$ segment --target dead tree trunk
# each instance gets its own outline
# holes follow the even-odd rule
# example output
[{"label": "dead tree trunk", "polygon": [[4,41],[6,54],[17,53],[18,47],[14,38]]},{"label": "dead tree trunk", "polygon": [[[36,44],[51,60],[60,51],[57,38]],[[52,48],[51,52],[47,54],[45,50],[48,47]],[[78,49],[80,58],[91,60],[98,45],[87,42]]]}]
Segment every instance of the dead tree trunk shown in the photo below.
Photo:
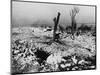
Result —
[{"label": "dead tree trunk", "polygon": [[53,37],[53,41],[55,41],[56,37],[57,26],[58,26],[60,16],[60,12],[59,11],[56,19],[56,16],[53,20],[54,22],[54,26]]},{"label": "dead tree trunk", "polygon": [[75,17],[73,17],[72,20],[72,25],[71,23],[72,27],[71,31],[72,33],[72,39],[74,39],[74,34],[76,30],[77,25],[76,24]]},{"label": "dead tree trunk", "polygon": [[71,31],[72,35],[72,39],[74,40],[74,34],[76,30],[77,25],[76,22],[75,17],[77,14],[78,12],[79,14],[79,8],[76,7],[72,9],[70,13],[71,19],[71,23],[72,27]]}]

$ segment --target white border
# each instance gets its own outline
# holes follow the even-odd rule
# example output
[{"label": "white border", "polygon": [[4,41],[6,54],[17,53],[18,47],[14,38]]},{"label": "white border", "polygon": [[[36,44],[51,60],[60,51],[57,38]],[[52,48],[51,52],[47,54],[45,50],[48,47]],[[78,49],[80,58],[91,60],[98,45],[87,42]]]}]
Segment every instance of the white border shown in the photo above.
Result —
[{"label": "white border", "polygon": [[[0,75],[9,75],[10,73],[10,0],[0,0]],[[93,5],[97,5],[97,70],[92,70],[82,71],[78,71],[62,72],[46,73],[39,73],[39,75],[67,75],[65,74],[70,75],[68,74],[72,75],[76,75],[74,74],[81,75],[79,74],[83,75],[86,74],[86,75],[90,74],[88,75],[96,75],[100,74],[100,49],[99,51],[100,47],[99,44],[100,46],[99,40],[100,42],[100,33],[99,35],[100,29],[99,30],[100,26],[100,13],[99,15],[100,11],[100,0],[35,0],[36,1],[46,2],[50,2],[63,3],[79,4]],[[28,1],[34,1],[34,0],[27,0]]]}]

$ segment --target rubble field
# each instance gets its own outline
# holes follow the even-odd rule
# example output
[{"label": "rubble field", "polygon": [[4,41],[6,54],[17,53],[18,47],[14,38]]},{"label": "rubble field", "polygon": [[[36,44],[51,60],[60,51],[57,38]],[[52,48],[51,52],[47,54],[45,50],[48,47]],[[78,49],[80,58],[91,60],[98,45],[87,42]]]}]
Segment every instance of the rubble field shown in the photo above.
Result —
[{"label": "rubble field", "polygon": [[53,31],[46,31],[45,33],[45,30],[41,28],[31,27],[22,27],[20,28],[12,28],[12,32],[11,47],[11,67],[12,73],[28,73],[33,72],[31,73],[40,72],[48,72],[61,71],[65,71],[82,70],[88,70],[95,69],[96,67],[96,37],[92,35],[92,32],[90,32],[76,36],[75,34],[75,39],[73,40],[71,39],[71,35],[64,32],[65,33],[61,34],[61,37],[58,42],[56,42],[52,41],[53,33]]}]

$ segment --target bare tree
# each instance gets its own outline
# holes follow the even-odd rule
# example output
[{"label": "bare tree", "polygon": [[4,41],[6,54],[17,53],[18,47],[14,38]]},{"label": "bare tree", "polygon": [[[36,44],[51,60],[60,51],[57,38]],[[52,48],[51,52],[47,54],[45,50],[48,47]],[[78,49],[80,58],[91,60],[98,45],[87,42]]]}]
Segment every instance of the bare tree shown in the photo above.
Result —
[{"label": "bare tree", "polygon": [[57,40],[56,35],[57,27],[59,22],[60,14],[60,12],[59,11],[57,17],[56,17],[53,19],[54,23],[54,27],[53,36],[53,40],[54,42],[56,38]]},{"label": "bare tree", "polygon": [[79,12],[79,8],[77,7],[75,7],[70,11],[71,21],[72,29],[71,27],[72,38],[74,41],[74,34],[76,30],[77,24],[75,18],[75,17]]}]

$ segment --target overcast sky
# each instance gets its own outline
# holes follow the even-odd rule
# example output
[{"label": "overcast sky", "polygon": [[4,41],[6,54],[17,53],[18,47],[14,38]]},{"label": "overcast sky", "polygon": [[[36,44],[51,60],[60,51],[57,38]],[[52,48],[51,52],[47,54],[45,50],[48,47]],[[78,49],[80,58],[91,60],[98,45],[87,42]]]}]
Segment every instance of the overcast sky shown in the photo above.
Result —
[{"label": "overcast sky", "polygon": [[[60,12],[61,13],[60,20],[59,24],[61,24],[65,25],[70,24],[71,20],[70,16],[70,12],[73,7],[77,7],[74,5],[67,5],[53,4],[39,3],[23,2],[19,2],[13,1],[12,4],[12,25],[16,26],[19,25],[23,25],[21,26],[25,25],[27,26],[33,24],[48,24],[53,25],[53,18],[57,16],[57,12]],[[76,17],[77,24],[78,23],[88,23],[92,24],[95,23],[95,7],[91,6],[77,6],[80,10]]]}]

